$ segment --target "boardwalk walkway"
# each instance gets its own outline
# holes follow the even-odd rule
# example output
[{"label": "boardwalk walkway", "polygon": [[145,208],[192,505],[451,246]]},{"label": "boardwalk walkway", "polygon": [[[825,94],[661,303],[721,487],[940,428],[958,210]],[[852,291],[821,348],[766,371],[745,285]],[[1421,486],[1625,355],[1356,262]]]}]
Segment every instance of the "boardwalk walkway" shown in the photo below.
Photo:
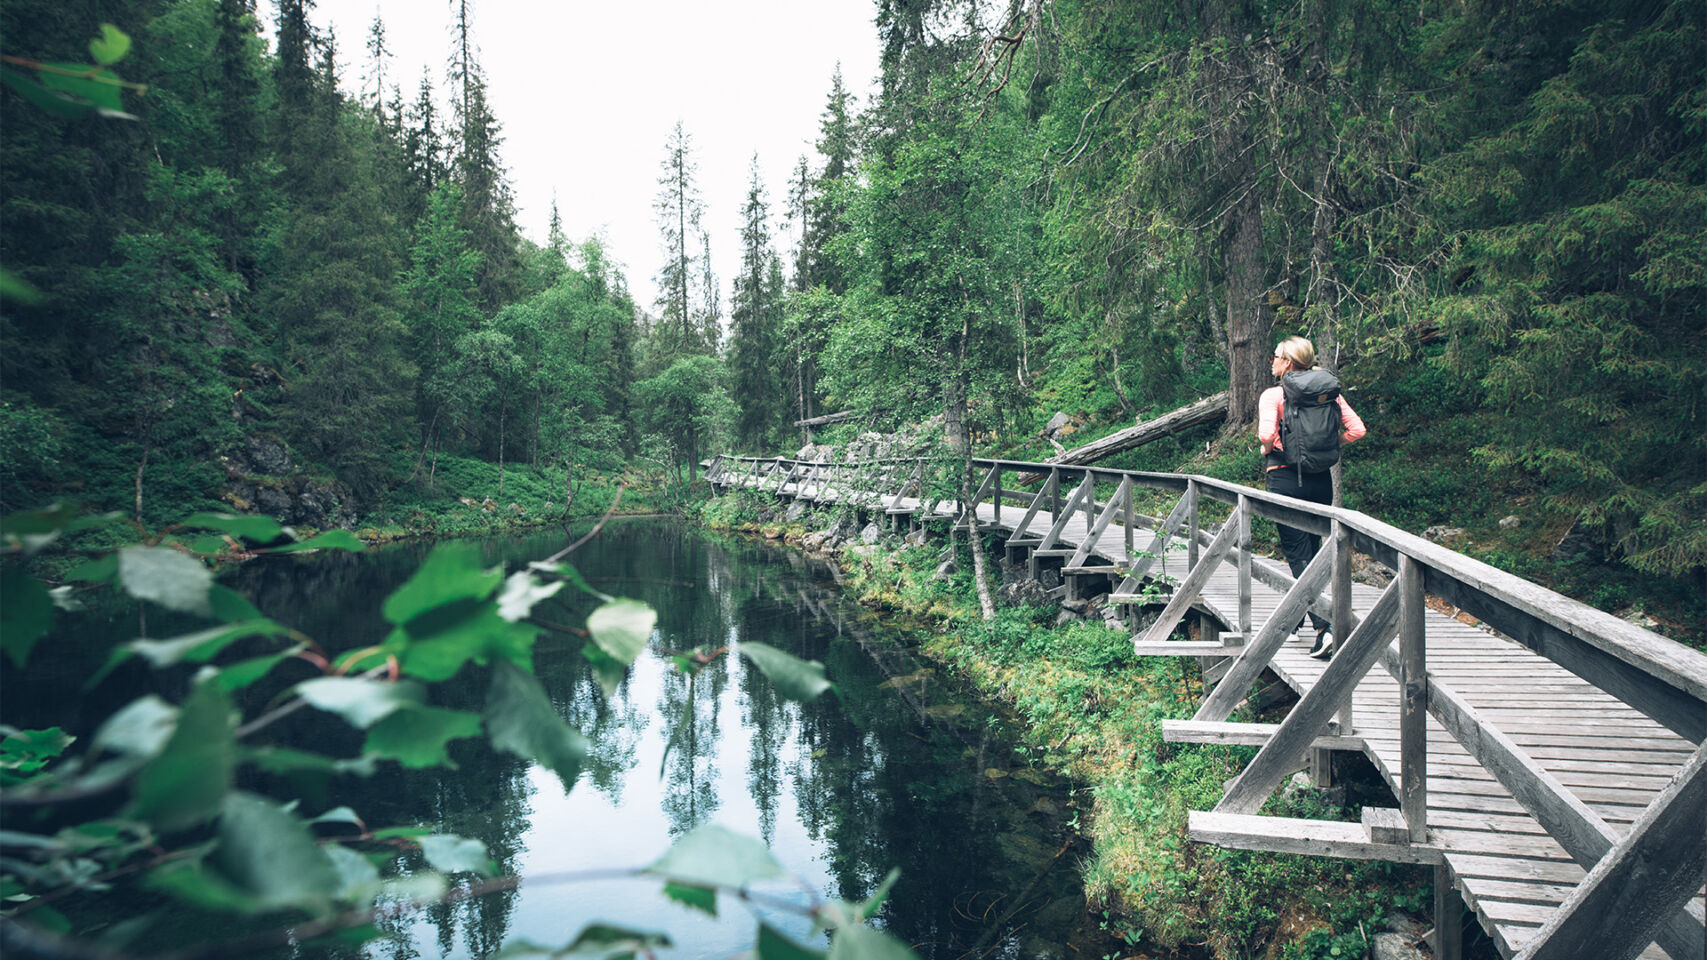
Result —
[{"label": "boardwalk walkway", "polygon": [[[1253,744],[1263,748],[1216,809],[1191,814],[1192,839],[1234,847],[1436,864],[1436,926],[1454,930],[1463,900],[1505,957],[1630,957],[1700,960],[1707,952],[1702,888],[1707,829],[1703,736],[1707,731],[1707,656],[1348,511],[1316,507],[1203,478],[977,461],[988,473],[972,500],[980,530],[1005,537],[1009,556],[1061,572],[1068,596],[1110,592],[1112,602],[1140,603],[1139,588],[1161,576],[1173,591],[1159,621],[1133,639],[1139,654],[1198,656],[1214,689],[1193,721],[1168,721],[1163,732],[1173,741]],[[967,521],[957,502],[920,500],[922,469],[909,464],[862,467],[719,458],[713,483],[765,489],[780,497],[851,506],[894,522]],[[1365,754],[1392,787],[1396,808],[1366,811],[1361,825],[1255,815],[1276,785],[1307,762],[1322,776],[1327,750]],[[1288,519],[1327,535],[1322,558],[1296,582],[1284,566],[1248,550],[1250,518]],[[1265,670],[1301,697],[1282,724],[1229,723],[1228,716]],[[1307,657],[1308,643],[1290,633],[1307,603],[1351,625],[1332,663]],[[1522,643],[1425,607],[1423,584],[1522,638]],[[1398,582],[1383,589],[1350,581],[1353,547],[1399,569]],[[1136,515],[1131,492],[1141,485],[1183,494],[1167,519]],[[1198,523],[1197,508],[1213,497],[1236,509],[1220,527]],[[1166,639],[1189,610],[1197,611],[1202,641]],[[1048,482],[1017,495],[1011,490],[1028,471]],[[1457,938],[1448,938],[1435,955],[1457,957]],[[1098,501],[1097,483],[1114,492]]]}]

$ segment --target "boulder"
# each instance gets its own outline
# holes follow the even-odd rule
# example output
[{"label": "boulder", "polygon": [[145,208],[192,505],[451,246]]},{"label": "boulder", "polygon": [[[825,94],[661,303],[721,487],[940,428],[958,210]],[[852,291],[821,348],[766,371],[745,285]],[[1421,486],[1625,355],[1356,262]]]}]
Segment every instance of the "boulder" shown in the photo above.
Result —
[{"label": "boulder", "polygon": [[1435,525],[1424,529],[1423,538],[1435,543],[1442,543],[1464,536],[1466,532],[1463,528],[1452,527],[1443,525]]},{"label": "boulder", "polygon": [[1521,518],[1516,515],[1509,515],[1498,521],[1498,527],[1503,530],[1509,530],[1520,526],[1522,522]]},{"label": "boulder", "polygon": [[808,510],[808,504],[804,501],[798,500],[794,500],[788,507],[784,515],[785,522],[792,523],[799,520],[807,514]]},{"label": "boulder", "polygon": [[871,522],[866,525],[859,533],[859,538],[862,543],[866,545],[873,545],[877,543],[881,534],[881,530],[877,523]]},{"label": "boulder", "polygon": [[269,475],[282,475],[290,473],[294,468],[288,452],[282,443],[268,438],[251,436],[245,442],[245,454],[252,471]]},{"label": "boulder", "polygon": [[1006,605],[1041,605],[1047,601],[1047,592],[1038,581],[1031,579],[1015,579],[1007,582],[997,592],[997,597]]},{"label": "boulder", "polygon": [[933,575],[933,580],[940,581],[947,580],[960,571],[957,565],[953,560],[945,560],[938,567]]}]

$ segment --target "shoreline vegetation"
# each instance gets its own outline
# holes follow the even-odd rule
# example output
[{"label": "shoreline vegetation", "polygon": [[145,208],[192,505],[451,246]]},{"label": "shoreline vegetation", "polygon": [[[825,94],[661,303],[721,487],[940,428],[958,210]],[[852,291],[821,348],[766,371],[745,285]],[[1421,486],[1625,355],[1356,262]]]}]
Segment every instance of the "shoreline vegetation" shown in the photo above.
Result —
[{"label": "shoreline vegetation", "polygon": [[[1228,960],[1247,957],[1293,960],[1365,955],[1379,936],[1413,943],[1423,935],[1433,882],[1428,871],[1406,865],[1224,850],[1188,841],[1186,811],[1210,805],[1255,750],[1244,747],[1165,744],[1160,720],[1190,716],[1203,692],[1197,666],[1180,658],[1137,658],[1130,649],[1130,632],[1106,625],[1093,607],[1082,612],[1023,602],[1013,579],[1001,588],[1008,598],[992,623],[983,622],[971,577],[971,552],[965,539],[909,542],[887,535],[875,545],[824,553],[843,570],[843,589],[861,604],[926,620],[934,625],[917,636],[918,651],[968,681],[985,700],[1018,720],[1032,761],[1082,784],[1094,799],[1078,828],[1094,850],[1082,867],[1087,902],[1104,929],[1141,957],[1148,950]],[[759,537],[812,551],[811,533],[839,521],[827,513],[787,520],[783,509],[752,494],[732,493],[704,503],[698,521],[711,530]],[[1269,803],[1281,815],[1358,819],[1363,794],[1381,785],[1351,759],[1327,792],[1296,782]]]}]

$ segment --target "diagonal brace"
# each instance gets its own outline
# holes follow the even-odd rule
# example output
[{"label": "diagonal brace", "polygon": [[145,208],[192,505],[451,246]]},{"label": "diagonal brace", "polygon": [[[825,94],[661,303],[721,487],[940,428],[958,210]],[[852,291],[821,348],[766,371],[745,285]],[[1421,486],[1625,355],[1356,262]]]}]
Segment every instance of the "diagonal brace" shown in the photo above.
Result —
[{"label": "diagonal brace", "polygon": [[1318,595],[1330,576],[1335,552],[1333,541],[1328,540],[1283,597],[1274,613],[1263,625],[1255,637],[1246,644],[1243,651],[1192,718],[1198,721],[1225,721],[1286,640],[1312,600]]}]

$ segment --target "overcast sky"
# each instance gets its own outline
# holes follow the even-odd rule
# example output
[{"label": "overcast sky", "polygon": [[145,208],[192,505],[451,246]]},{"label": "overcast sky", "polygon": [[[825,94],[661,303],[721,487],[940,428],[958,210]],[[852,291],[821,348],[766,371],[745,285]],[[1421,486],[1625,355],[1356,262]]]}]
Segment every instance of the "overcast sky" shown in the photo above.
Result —
[{"label": "overcast sky", "polygon": [[[727,317],[730,279],[739,267],[738,215],[755,151],[766,183],[774,234],[781,233],[788,176],[803,153],[816,165],[815,141],[836,63],[861,106],[874,88],[878,57],[873,0],[629,0],[623,3],[474,0],[473,32],[504,141],[500,149],[518,205],[517,223],[526,237],[544,243],[553,195],[571,241],[598,234],[623,268],[638,304],[654,313],[654,278],[664,258],[652,208],[667,138],[679,119],[695,145],[699,186]],[[424,67],[443,106],[454,0],[319,0],[309,15],[318,28],[336,31],[343,87],[355,94],[370,69],[365,42],[376,13],[382,17],[392,58],[384,84],[401,86],[406,103],[414,99]]]}]

